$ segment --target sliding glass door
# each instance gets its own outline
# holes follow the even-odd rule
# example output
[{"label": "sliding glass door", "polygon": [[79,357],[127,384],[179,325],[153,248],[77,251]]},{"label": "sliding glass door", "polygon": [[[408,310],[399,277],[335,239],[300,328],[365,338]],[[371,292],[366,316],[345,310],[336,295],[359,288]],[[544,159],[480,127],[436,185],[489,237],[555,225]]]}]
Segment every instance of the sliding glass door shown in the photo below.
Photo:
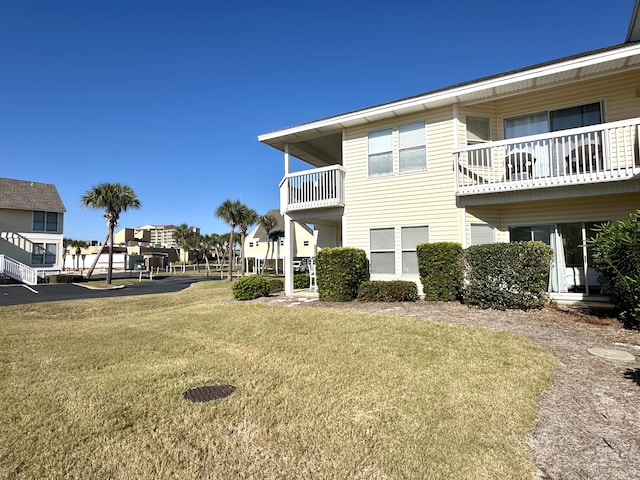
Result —
[{"label": "sliding glass door", "polygon": [[584,223],[570,223],[509,227],[510,241],[524,241],[537,240],[551,246],[554,254],[549,273],[549,291],[557,293],[579,293],[589,295],[599,294],[600,292],[596,271],[590,265],[591,261],[590,253],[586,247],[586,239],[592,236],[594,227],[604,222],[588,222]]}]

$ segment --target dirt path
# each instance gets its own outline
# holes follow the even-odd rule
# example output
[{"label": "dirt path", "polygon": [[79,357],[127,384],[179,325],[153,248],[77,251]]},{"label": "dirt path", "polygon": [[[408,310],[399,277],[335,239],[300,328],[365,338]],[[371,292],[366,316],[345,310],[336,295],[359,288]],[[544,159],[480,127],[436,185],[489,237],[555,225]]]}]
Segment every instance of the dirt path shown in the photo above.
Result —
[{"label": "dirt path", "polygon": [[[617,321],[585,314],[569,309],[546,309],[534,312],[477,310],[455,303],[419,302],[398,304],[364,303],[302,302],[298,299],[287,299],[298,308],[316,308],[320,307],[357,310],[429,319],[448,323],[481,326],[494,330],[509,331],[524,335],[552,351],[558,357],[559,367],[556,378],[540,400],[538,418],[529,440],[534,462],[539,470],[537,478],[541,480],[559,480],[590,479],[623,480],[640,479],[640,332],[620,329]],[[634,355],[637,360],[630,362],[612,361],[591,354],[586,350],[594,347],[609,348],[625,351]],[[272,297],[266,301],[282,304],[288,301],[280,297]]]}]

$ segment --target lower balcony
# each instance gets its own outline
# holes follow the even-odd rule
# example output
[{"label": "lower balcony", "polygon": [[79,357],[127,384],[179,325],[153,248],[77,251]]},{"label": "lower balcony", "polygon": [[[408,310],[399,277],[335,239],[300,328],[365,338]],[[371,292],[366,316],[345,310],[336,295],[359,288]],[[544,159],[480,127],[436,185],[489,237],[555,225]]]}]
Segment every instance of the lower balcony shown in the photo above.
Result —
[{"label": "lower balcony", "polygon": [[638,152],[638,136],[640,118],[499,141],[481,143],[454,150],[457,195],[468,195],[519,190],[616,181],[630,179],[640,174],[640,162]]},{"label": "lower balcony", "polygon": [[281,207],[285,206],[286,212],[344,206],[344,169],[341,165],[332,166],[292,173],[286,175],[280,184],[280,201]]}]

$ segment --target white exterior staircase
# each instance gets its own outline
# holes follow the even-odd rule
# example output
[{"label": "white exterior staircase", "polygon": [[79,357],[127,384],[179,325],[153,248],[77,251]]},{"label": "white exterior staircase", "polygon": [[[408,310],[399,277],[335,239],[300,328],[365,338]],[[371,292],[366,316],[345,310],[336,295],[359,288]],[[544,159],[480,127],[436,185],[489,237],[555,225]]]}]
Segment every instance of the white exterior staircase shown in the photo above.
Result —
[{"label": "white exterior staircase", "polygon": [[14,279],[29,285],[36,285],[38,280],[38,270],[21,263],[7,256],[0,254],[0,273]]}]

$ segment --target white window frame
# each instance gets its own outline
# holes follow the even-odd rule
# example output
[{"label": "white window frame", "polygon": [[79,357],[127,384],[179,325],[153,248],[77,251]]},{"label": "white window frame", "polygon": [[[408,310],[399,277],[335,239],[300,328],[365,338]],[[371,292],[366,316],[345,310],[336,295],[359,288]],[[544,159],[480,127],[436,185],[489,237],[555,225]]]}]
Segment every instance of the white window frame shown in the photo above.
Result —
[{"label": "white window frame", "polygon": [[[496,243],[496,233],[495,224],[489,223],[475,222],[470,223],[470,245],[477,245],[491,243]],[[479,228],[488,228],[492,231],[490,233],[492,237],[491,241],[480,241],[478,242],[474,241],[474,237],[473,233],[474,231],[474,227]],[[486,232],[481,232],[483,236]]]},{"label": "white window frame", "polygon": [[[391,128],[369,132],[367,136],[367,158],[368,176],[370,177],[389,176],[394,174],[393,135],[393,129]],[[373,173],[372,170],[372,160],[384,157],[386,163],[388,155],[390,158],[391,164],[389,170]]]},{"label": "white window frame", "polygon": [[[395,275],[396,271],[395,262],[395,227],[384,227],[380,228],[370,228],[370,268],[372,274],[391,275]],[[374,238],[376,232],[387,236],[387,238]],[[384,262],[380,260],[376,260],[377,258],[384,259],[392,258],[392,262]],[[390,266],[393,268],[382,268]]]},{"label": "white window frame", "polygon": [[[367,159],[368,177],[372,178],[408,174],[425,171],[428,167],[427,136],[427,125],[425,121],[420,121],[368,132],[367,137]],[[383,158],[385,162],[390,162],[383,171],[373,171],[372,162],[376,157]],[[411,159],[411,163],[407,164]]]},{"label": "white window frame", "polygon": [[[426,140],[426,122],[418,122],[399,126],[397,130],[398,140],[399,174],[423,171],[427,169]],[[403,166],[403,153],[410,153],[420,152],[422,159],[420,157],[421,165]]]},{"label": "white window frame", "polygon": [[[416,226],[405,226],[401,227],[401,245],[402,271],[403,275],[419,275],[417,256],[417,245],[423,243],[429,243],[429,225],[418,225]],[[417,231],[422,229],[425,234],[426,239],[414,242],[408,236],[409,231]],[[408,268],[409,266],[406,262],[405,255],[407,254],[412,254],[415,259],[415,270]],[[410,266],[413,267],[413,262]]]}]

